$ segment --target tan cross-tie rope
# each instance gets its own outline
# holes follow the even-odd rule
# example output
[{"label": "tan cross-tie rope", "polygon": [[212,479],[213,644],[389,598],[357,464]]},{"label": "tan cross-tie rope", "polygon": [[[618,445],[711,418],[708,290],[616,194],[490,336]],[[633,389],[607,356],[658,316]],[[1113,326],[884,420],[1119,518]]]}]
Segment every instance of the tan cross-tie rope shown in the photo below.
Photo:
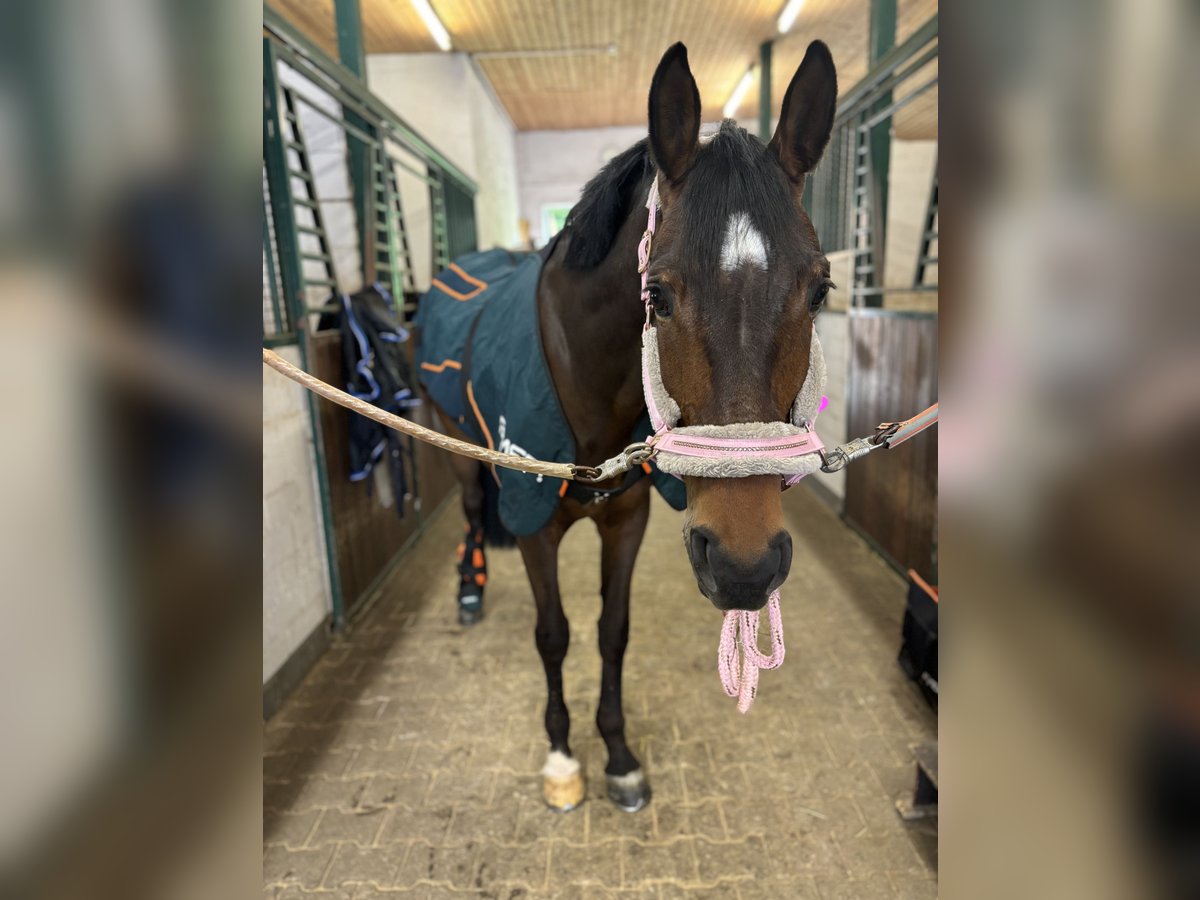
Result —
[{"label": "tan cross-tie rope", "polygon": [[[262,352],[263,362],[283,375],[322,397],[395,430],[440,448],[487,463],[533,474],[587,482],[602,480],[619,473],[606,474],[608,462],[600,469],[572,464],[547,462],[495,451],[450,437],[383,410],[329,385],[293,365],[269,349],[264,348]],[[620,471],[625,471],[630,467],[626,465]]]}]

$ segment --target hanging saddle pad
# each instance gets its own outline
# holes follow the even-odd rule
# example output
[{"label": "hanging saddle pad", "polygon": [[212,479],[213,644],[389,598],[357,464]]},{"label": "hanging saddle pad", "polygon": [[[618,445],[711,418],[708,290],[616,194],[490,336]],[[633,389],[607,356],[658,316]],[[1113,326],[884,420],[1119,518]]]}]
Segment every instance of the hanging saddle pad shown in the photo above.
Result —
[{"label": "hanging saddle pad", "polygon": [[[553,462],[574,462],[575,444],[558,399],[542,349],[535,292],[544,258],[539,253],[517,254],[498,249],[463,256],[434,278],[430,290],[421,298],[416,319],[416,359],[419,380],[438,408],[479,444],[495,450]],[[533,534],[549,521],[567,484],[560,479],[494,467],[500,486],[500,515],[506,527],[517,536]],[[656,487],[672,507],[683,510],[687,501],[683,483],[650,465],[646,468]],[[635,429],[629,441],[643,440],[653,431],[646,416]]]}]

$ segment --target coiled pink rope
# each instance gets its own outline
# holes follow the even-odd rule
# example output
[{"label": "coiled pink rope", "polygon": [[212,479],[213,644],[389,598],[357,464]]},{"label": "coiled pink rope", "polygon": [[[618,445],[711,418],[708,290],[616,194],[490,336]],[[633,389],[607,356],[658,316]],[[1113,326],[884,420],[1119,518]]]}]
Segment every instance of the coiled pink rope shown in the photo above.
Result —
[{"label": "coiled pink rope", "polygon": [[[767,606],[770,628],[771,656],[764,656],[758,648],[759,611],[732,610],[725,613],[718,652],[718,668],[723,687],[728,696],[738,698],[738,711],[743,714],[748,712],[755,698],[759,670],[776,668],[783,663],[785,655],[779,593],[777,589],[770,595]],[[739,666],[739,635],[741,656]]]}]

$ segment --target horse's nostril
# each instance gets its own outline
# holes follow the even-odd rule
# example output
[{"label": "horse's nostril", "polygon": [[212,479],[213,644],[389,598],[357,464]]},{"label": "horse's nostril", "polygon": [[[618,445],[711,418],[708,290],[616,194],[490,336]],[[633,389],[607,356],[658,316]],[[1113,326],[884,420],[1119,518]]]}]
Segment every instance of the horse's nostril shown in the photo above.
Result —
[{"label": "horse's nostril", "polygon": [[777,573],[771,584],[771,590],[778,588],[786,579],[789,572],[792,559],[792,540],[789,533],[781,532],[772,540],[771,545],[779,554],[779,561]]},{"label": "horse's nostril", "polygon": [[716,589],[710,552],[714,544],[709,535],[701,529],[694,528],[688,534],[687,543],[690,560],[701,592],[707,597],[712,598]]}]

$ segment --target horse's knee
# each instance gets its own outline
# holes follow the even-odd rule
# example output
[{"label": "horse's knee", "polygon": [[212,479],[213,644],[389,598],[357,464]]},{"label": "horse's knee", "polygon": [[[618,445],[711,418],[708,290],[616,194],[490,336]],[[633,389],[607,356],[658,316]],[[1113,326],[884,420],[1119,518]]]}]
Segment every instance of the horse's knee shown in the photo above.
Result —
[{"label": "horse's knee", "polygon": [[628,642],[629,630],[627,619],[617,627],[606,627],[607,623],[602,618],[599,624],[599,650],[602,660],[606,663],[619,665],[623,660]]},{"label": "horse's knee", "polygon": [[469,519],[482,514],[484,506],[485,496],[484,488],[477,477],[472,477],[469,481],[465,481],[462,486],[462,500],[464,509],[467,513]]},{"label": "horse's knee", "polygon": [[615,665],[619,665],[623,662],[623,658],[626,651],[627,641],[623,641],[608,643],[601,642],[600,649],[601,658],[604,663]]},{"label": "horse's knee", "polygon": [[544,663],[551,665],[561,665],[566,655],[569,644],[569,636],[564,633],[548,629],[537,628],[535,632],[535,643]]}]

